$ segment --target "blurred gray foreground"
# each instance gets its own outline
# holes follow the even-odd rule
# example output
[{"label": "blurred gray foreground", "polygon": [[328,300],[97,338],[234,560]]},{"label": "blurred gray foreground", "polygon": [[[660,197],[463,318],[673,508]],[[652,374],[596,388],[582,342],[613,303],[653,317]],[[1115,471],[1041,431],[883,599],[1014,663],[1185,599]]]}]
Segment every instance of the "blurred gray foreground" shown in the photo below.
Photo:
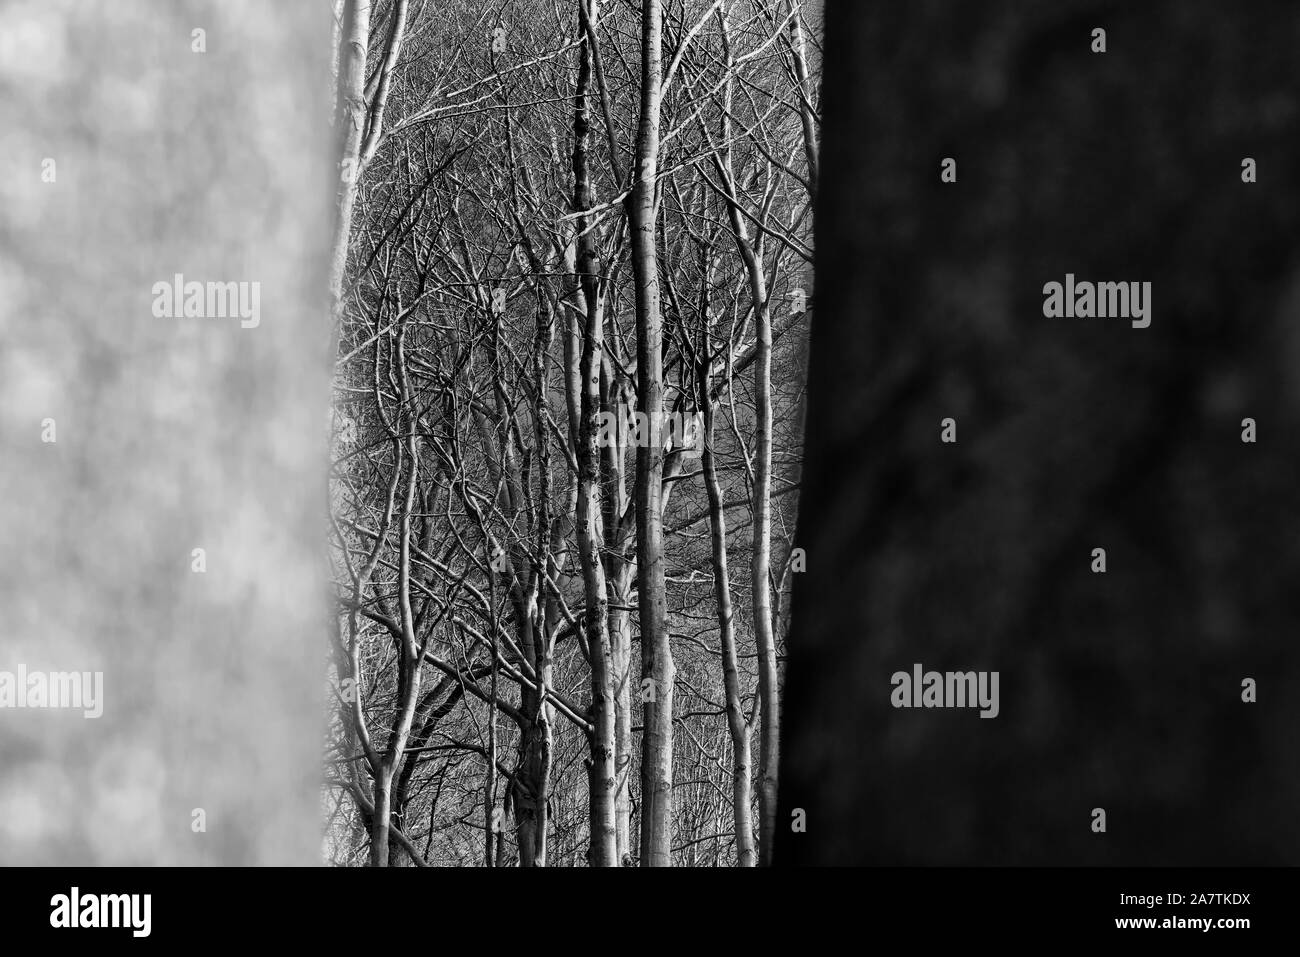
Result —
[{"label": "blurred gray foreground", "polygon": [[[331,9],[326,2],[0,0],[0,670],[103,671],[104,714],[94,721],[75,711],[0,709],[0,864],[312,864],[318,859],[324,600],[317,544],[323,540],[329,313],[323,296],[330,213]],[[177,274],[199,281],[261,282],[260,324],[244,329],[237,318],[155,318],[150,287]],[[41,443],[42,420],[55,419],[57,443]],[[190,570],[194,548],[206,549],[206,574]],[[191,52],[195,28],[206,30],[206,53]],[[44,159],[55,160],[55,182],[41,182]],[[206,814],[206,832],[192,829],[196,807]]]}]

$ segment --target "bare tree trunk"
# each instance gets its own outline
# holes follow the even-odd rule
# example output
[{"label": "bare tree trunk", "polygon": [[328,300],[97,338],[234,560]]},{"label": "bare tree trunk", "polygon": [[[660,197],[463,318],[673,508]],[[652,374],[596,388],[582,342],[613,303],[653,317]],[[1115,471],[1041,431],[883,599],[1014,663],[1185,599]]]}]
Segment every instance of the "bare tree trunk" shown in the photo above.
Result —
[{"label": "bare tree trunk", "polygon": [[329,273],[333,321],[337,331],[356,195],[361,171],[373,158],[380,143],[392,76],[401,52],[410,0],[394,0],[390,15],[391,22],[382,61],[374,76],[366,81],[372,8],[371,0],[345,0],[338,47],[337,86],[334,124],[339,146],[338,186]]},{"label": "bare tree trunk", "polygon": [[540,556],[534,570],[533,607],[538,609],[538,656],[536,666],[540,695],[538,714],[541,759],[539,804],[540,808],[540,828],[536,841],[535,865],[547,867],[554,739],[554,728],[548,694],[554,683],[554,645],[558,614],[555,598],[560,569],[558,564],[564,541],[563,521],[553,518],[550,425],[552,418],[550,403],[550,363],[554,334],[554,316],[540,292],[535,306],[537,330],[533,353],[534,389],[534,417],[537,481],[536,553]]},{"label": "bare tree trunk", "polygon": [[[616,771],[615,822],[619,861],[623,864],[636,857],[631,826],[632,808],[631,793],[634,747],[632,728],[632,698],[634,683],[632,665],[632,636],[630,606],[631,589],[636,568],[634,530],[625,527],[629,505],[624,470],[627,446],[627,433],[619,429],[612,445],[602,449],[603,476],[606,492],[602,501],[606,547],[604,553],[606,578],[610,597],[609,630],[613,660],[615,691],[615,765]],[[631,389],[610,380],[607,362],[601,381],[604,412],[612,413],[618,421],[626,421],[632,396]]]},{"label": "bare tree trunk", "polygon": [[537,583],[536,578],[526,591],[520,590],[515,599],[516,616],[520,623],[520,644],[525,660],[531,663],[537,680],[535,685],[522,688],[520,710],[523,717],[513,784],[513,797],[521,867],[546,867],[547,827],[552,745],[551,708],[548,702],[548,690],[552,685],[552,670],[548,634],[535,609]]},{"label": "bare tree trunk", "polygon": [[672,830],[673,729],[672,716],[674,669],[668,632],[664,575],[662,513],[663,421],[662,317],[660,312],[656,226],[657,218],[656,187],[660,108],[662,10],[660,0],[642,0],[640,117],[635,155],[634,183],[628,202],[636,301],[638,408],[646,417],[649,440],[638,445],[636,466],[637,540],[643,696],[641,866],[669,866]]},{"label": "bare tree trunk", "polygon": [[551,756],[550,708],[546,701],[546,692],[551,678],[543,649],[547,639],[530,619],[523,623],[522,647],[527,660],[533,662],[537,680],[536,688],[527,687],[523,690],[520,710],[526,719],[520,731],[516,769],[513,780],[513,794],[520,867],[545,867],[549,779]]},{"label": "bare tree trunk", "polygon": [[615,769],[616,773],[615,816],[616,839],[620,864],[632,854],[631,831],[631,776],[633,749],[632,726],[631,633],[630,615],[626,609],[629,599],[632,564],[619,559],[617,575],[613,578],[613,602],[621,607],[610,611],[610,633],[613,658],[615,689]]},{"label": "bare tree trunk", "polygon": [[[608,624],[607,584],[601,551],[604,539],[601,517],[600,459],[597,438],[600,403],[600,375],[604,330],[597,275],[599,266],[594,236],[586,217],[578,217],[576,262],[585,314],[580,354],[580,403],[578,457],[577,537],[585,591],[585,627],[590,658],[592,690],[590,752],[586,762],[589,784],[590,841],[587,860],[591,866],[617,866],[619,862],[615,816],[615,696],[612,654]],[[591,48],[585,32],[579,47],[579,67],[574,99],[574,211],[584,210],[592,206],[588,159],[590,116],[588,93],[591,76]],[[587,17],[587,0],[578,0],[580,20]]]},{"label": "bare tree trunk", "polygon": [[760,727],[759,866],[771,865],[778,792],[780,715],[779,683],[770,586],[770,563],[772,428],[771,361],[772,330],[761,232],[756,241],[750,239],[746,218],[742,211],[732,161],[731,139],[732,59],[726,11],[718,11],[728,78],[724,90],[721,145],[713,154],[713,163],[723,183],[730,225],[747,274],[756,335],[754,366],[756,437],[753,462],[751,585],[755,636],[758,654]]},{"label": "bare tree trunk", "polygon": [[789,25],[789,44],[796,78],[800,120],[808,171],[807,175],[811,199],[816,199],[818,179],[819,153],[815,114],[812,102],[814,90],[808,71],[805,40],[800,9],[793,9],[791,13]]},{"label": "bare tree trunk", "polygon": [[744,717],[741,699],[727,557],[725,516],[713,449],[713,438],[715,407],[709,396],[708,353],[705,348],[699,381],[700,400],[704,423],[702,464],[709,505],[715,595],[721,642],[726,714],[733,749],[732,798],[735,840],[739,867],[752,867],[755,863],[754,837],[751,815],[751,763],[750,728]]},{"label": "bare tree trunk", "polygon": [[345,0],[339,46],[335,128],[339,141],[339,179],[330,265],[330,282],[331,300],[336,327],[339,314],[360,161],[360,154],[367,121],[365,92],[367,56],[371,11],[371,0]]},{"label": "bare tree trunk", "polygon": [[359,149],[360,161],[362,165],[369,163],[374,156],[379,144],[383,129],[383,121],[393,72],[400,54],[409,0],[394,0],[391,15],[392,20],[382,62],[378,70],[365,87],[366,115],[366,130]]},{"label": "bare tree trunk", "polygon": [[387,867],[389,862],[389,853],[391,805],[390,783],[386,775],[382,775],[374,783],[374,813],[372,817],[371,838],[371,867]]},{"label": "bare tree trunk", "polygon": [[748,256],[757,323],[758,351],[755,362],[755,387],[757,446],[755,451],[753,503],[753,544],[751,570],[755,632],[759,661],[759,691],[762,704],[760,747],[760,866],[771,865],[777,805],[780,716],[779,683],[769,581],[770,567],[772,424],[771,373],[771,322],[761,264],[751,250]]},{"label": "bare tree trunk", "polygon": [[416,421],[407,377],[403,327],[397,335],[396,372],[403,412],[401,444],[407,469],[406,489],[399,524],[398,598],[399,612],[399,671],[397,708],[393,716],[387,746],[375,774],[374,793],[375,808],[371,840],[371,865],[377,867],[388,867],[392,783],[403,756],[413,723],[421,685],[423,647],[417,639],[411,599],[411,574],[412,518],[414,513],[419,472],[418,448],[415,436]]},{"label": "bare tree trunk", "polygon": [[490,684],[490,700],[488,704],[488,739],[486,761],[486,779],[484,787],[484,819],[485,823],[484,858],[486,868],[494,866],[494,843],[502,843],[494,818],[496,802],[496,767],[498,747],[497,732],[497,706],[499,691],[498,626],[496,587],[496,575],[488,575],[490,641],[492,654]]},{"label": "bare tree trunk", "polygon": [[771,319],[762,259],[748,239],[743,219],[733,205],[732,223],[749,276],[756,323],[757,347],[754,364],[756,427],[756,446],[754,450],[753,521],[752,531],[751,574],[754,626],[758,657],[760,703],[760,823],[759,865],[771,865],[778,789],[780,719],[779,680],[770,588],[772,427],[771,368]]}]

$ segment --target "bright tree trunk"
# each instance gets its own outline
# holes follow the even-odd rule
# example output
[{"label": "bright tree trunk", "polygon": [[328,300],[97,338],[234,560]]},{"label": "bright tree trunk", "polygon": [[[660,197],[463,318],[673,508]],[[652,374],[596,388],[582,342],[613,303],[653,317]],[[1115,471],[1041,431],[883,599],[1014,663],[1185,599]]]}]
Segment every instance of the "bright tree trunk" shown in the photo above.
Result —
[{"label": "bright tree trunk", "polygon": [[746,868],[756,864],[752,818],[752,801],[750,727],[744,718],[734,628],[726,542],[726,523],[713,449],[714,406],[710,400],[708,378],[702,375],[700,392],[704,421],[702,465],[709,506],[712,557],[716,604],[721,643],[726,715],[733,749],[732,802],[738,865]]},{"label": "bright tree trunk", "polygon": [[335,129],[339,144],[339,176],[330,264],[330,287],[335,326],[338,320],[359,171],[360,156],[367,118],[365,92],[367,56],[371,11],[371,0],[345,0],[338,52],[338,75],[335,117]]},{"label": "bright tree trunk", "polygon": [[646,417],[648,439],[638,445],[636,467],[636,512],[643,713],[641,785],[642,793],[640,848],[642,866],[669,866],[672,832],[673,728],[672,724],[674,668],[667,625],[662,522],[663,416],[662,324],[656,242],[657,207],[656,187],[660,110],[662,8],[659,0],[642,0],[641,92],[633,187],[628,200],[636,306],[638,408]]},{"label": "bright tree trunk", "polygon": [[[615,681],[608,623],[608,595],[602,553],[604,538],[601,517],[600,457],[597,440],[600,405],[600,373],[604,331],[597,276],[598,260],[594,237],[585,216],[575,223],[578,234],[576,260],[584,313],[580,350],[580,403],[578,450],[577,538],[585,592],[585,630],[591,662],[592,705],[590,714],[589,755],[586,761],[589,786],[590,840],[587,859],[591,866],[617,866],[619,862],[615,816],[616,812]],[[575,95],[573,168],[575,212],[592,206],[588,158],[590,127],[589,87],[591,78],[591,52],[587,38],[579,45],[579,67]]]}]

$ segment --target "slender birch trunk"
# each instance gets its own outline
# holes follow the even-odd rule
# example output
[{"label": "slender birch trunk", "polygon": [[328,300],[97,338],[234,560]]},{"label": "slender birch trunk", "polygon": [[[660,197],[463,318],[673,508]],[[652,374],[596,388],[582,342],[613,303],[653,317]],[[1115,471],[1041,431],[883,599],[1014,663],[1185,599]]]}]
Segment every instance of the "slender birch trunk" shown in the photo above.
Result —
[{"label": "slender birch trunk", "polygon": [[631,627],[630,613],[625,609],[629,602],[633,564],[618,558],[616,575],[606,577],[612,584],[613,604],[622,606],[610,612],[610,634],[613,657],[615,689],[615,768],[616,772],[615,823],[619,863],[633,854],[631,824],[631,775],[634,744],[632,730]]},{"label": "slender birch trunk", "polygon": [[374,813],[371,840],[371,865],[377,867],[388,867],[393,779],[400,765],[414,720],[421,684],[423,648],[417,640],[411,597],[411,562],[412,524],[419,473],[418,447],[415,436],[415,419],[407,376],[403,328],[397,335],[396,371],[403,412],[401,445],[404,453],[394,466],[401,469],[404,460],[407,471],[405,494],[399,521],[398,593],[400,643],[397,706],[392,720],[388,742],[375,776],[374,793]]},{"label": "slender birch trunk", "polygon": [[818,179],[819,153],[815,116],[812,101],[814,86],[808,70],[805,39],[800,10],[793,10],[789,21],[788,38],[796,81],[802,137],[804,146],[810,197],[816,199]]},{"label": "slender birch trunk", "polygon": [[755,453],[753,501],[753,543],[751,569],[755,632],[759,661],[759,690],[762,707],[760,739],[760,866],[771,865],[776,818],[779,760],[780,710],[778,671],[769,581],[770,563],[772,432],[771,365],[771,322],[761,264],[751,250],[748,257],[757,323],[758,352],[755,361],[755,390],[757,441]]},{"label": "slender birch trunk", "polygon": [[365,94],[367,55],[371,13],[371,0],[345,0],[339,46],[335,123],[335,130],[339,140],[339,177],[329,275],[332,308],[336,327],[339,314],[359,169],[360,154],[367,121],[367,110]]},{"label": "slender birch trunk", "polygon": [[735,840],[739,867],[750,867],[756,864],[752,821],[750,728],[743,714],[734,628],[726,542],[726,521],[713,448],[715,406],[709,395],[708,360],[702,364],[700,379],[700,406],[704,419],[702,465],[709,506],[714,587],[721,642],[726,714],[733,750],[732,797]]},{"label": "slender birch trunk", "polygon": [[[575,257],[584,312],[579,364],[579,386],[577,538],[585,592],[585,629],[590,657],[592,694],[589,757],[585,760],[589,785],[590,840],[587,859],[591,867],[619,865],[615,819],[615,697],[612,655],[608,627],[608,592],[601,552],[604,538],[601,517],[600,453],[597,446],[598,416],[600,409],[600,373],[604,332],[597,274],[599,265],[595,239],[586,216],[576,219],[577,236]],[[574,97],[573,204],[575,211],[589,209],[592,201],[589,170],[591,47],[586,32],[578,47],[579,67]],[[578,0],[580,20],[589,16],[588,0]]]},{"label": "slender birch trunk", "polygon": [[667,866],[671,865],[673,752],[673,696],[674,668],[667,625],[662,526],[663,412],[662,326],[656,242],[657,207],[656,200],[657,157],[659,144],[662,10],[660,0],[643,0],[641,31],[641,93],[633,188],[628,200],[636,306],[638,407],[646,418],[649,440],[638,445],[636,467],[636,512],[643,699],[641,849],[641,866]]},{"label": "slender birch trunk", "polygon": [[753,365],[754,371],[756,433],[753,464],[751,582],[752,603],[759,672],[760,749],[759,790],[759,866],[771,865],[776,820],[779,765],[780,711],[779,682],[770,585],[772,428],[771,365],[772,328],[761,234],[751,242],[746,216],[742,212],[732,160],[732,56],[726,10],[718,12],[728,81],[724,85],[721,145],[711,158],[724,186],[730,226],[747,275],[756,336]]}]

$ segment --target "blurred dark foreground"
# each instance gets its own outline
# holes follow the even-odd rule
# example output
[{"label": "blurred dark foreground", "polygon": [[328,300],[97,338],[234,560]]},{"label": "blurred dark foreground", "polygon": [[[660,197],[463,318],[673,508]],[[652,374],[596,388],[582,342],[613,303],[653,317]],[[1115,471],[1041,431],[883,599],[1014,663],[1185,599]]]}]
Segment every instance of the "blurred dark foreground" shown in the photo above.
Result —
[{"label": "blurred dark foreground", "polygon": [[[1297,711],[1300,604],[1300,180],[1300,7],[1288,2],[871,4],[843,1],[828,9],[824,143],[807,448],[798,542],[808,552],[808,573],[795,576],[783,747],[780,864],[1292,864],[1300,862],[1300,716]],[[975,709],[893,709],[890,676],[919,664],[928,670],[999,672],[1000,711],[988,721]],[[1072,273],[1080,280],[1152,283],[1149,328],[1120,319],[1045,318],[1042,286]],[[943,158],[957,159],[957,183],[939,181]],[[942,419],[955,419],[957,443],[940,443]],[[1091,52],[1093,28],[1106,29],[1107,53]],[[1258,702],[1242,702],[1242,679],[1256,679]],[[1258,441],[1244,444],[1242,419],[1255,419]],[[1092,572],[1094,548],[1106,549],[1106,574]],[[1244,158],[1255,159],[1258,182],[1242,182]],[[795,808],[806,812],[807,833],[790,831]],[[1093,831],[1096,808],[1106,811],[1106,832]]]}]

